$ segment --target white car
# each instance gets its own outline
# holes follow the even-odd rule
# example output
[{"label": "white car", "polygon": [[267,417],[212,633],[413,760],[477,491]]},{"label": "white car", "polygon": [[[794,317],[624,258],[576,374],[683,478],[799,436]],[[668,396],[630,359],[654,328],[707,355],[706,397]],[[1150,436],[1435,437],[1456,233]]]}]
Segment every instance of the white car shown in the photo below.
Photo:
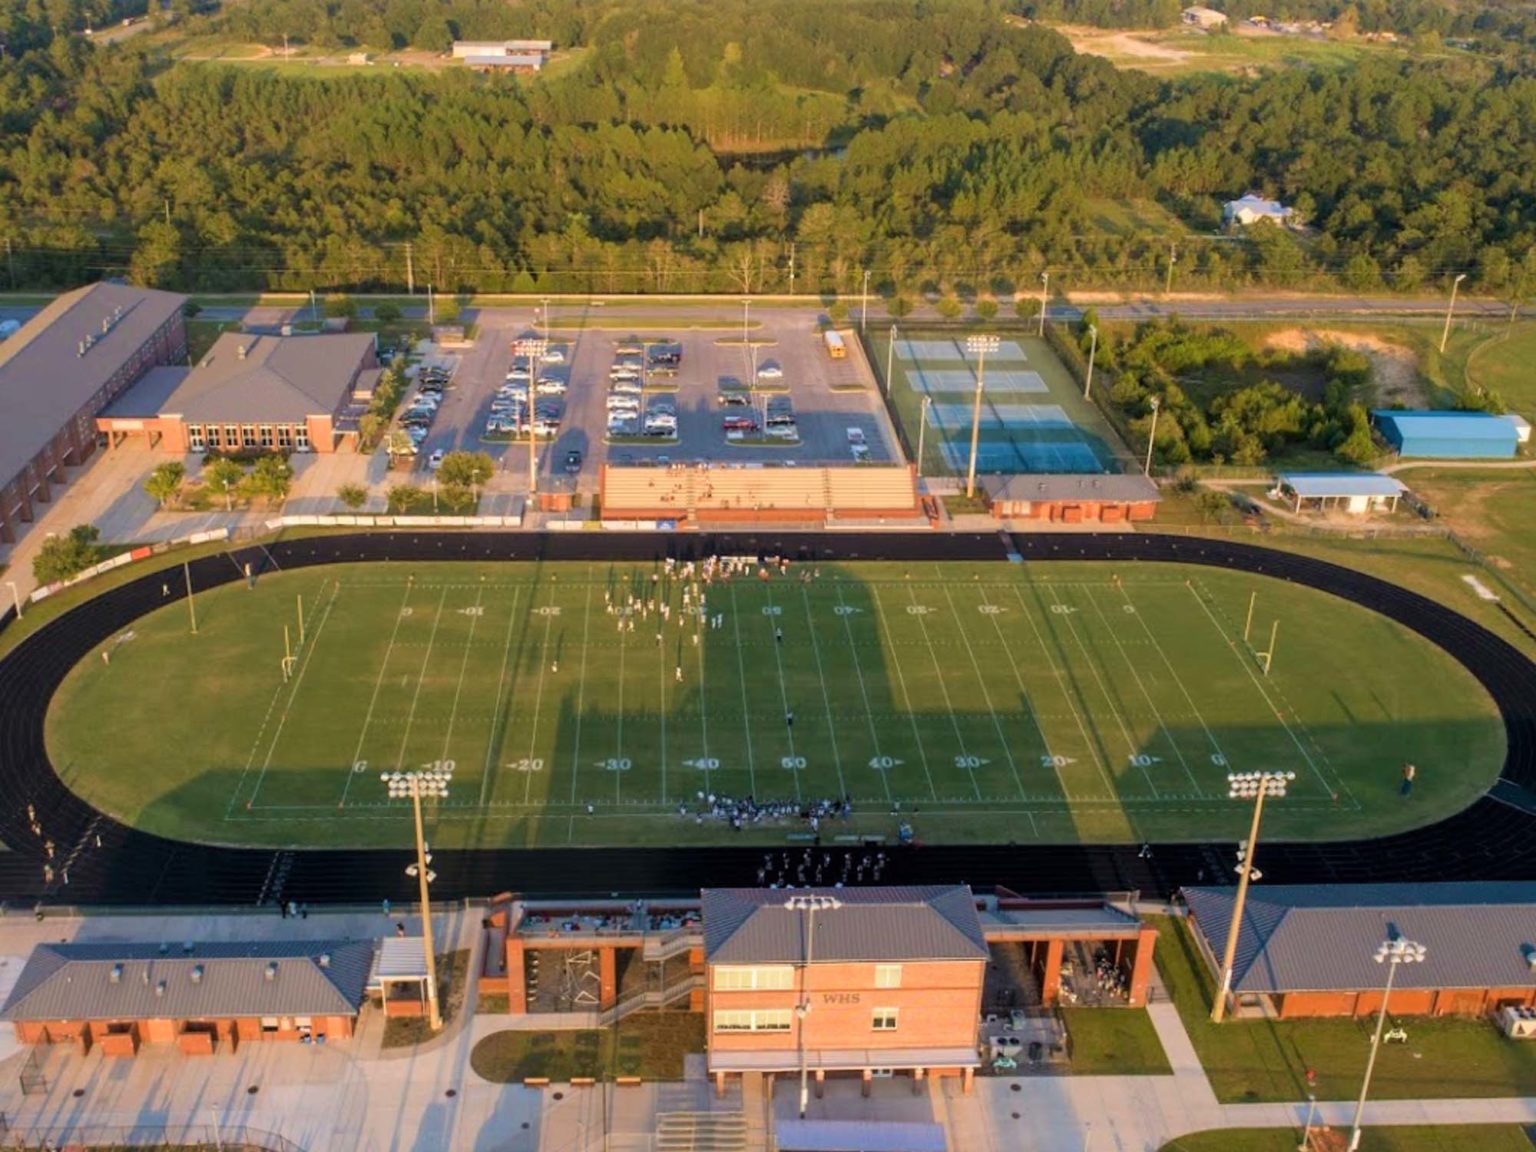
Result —
[{"label": "white car", "polygon": [[567,385],[561,380],[543,380],[536,385],[536,392],[541,395],[563,395],[567,390]]},{"label": "white car", "polygon": [[565,363],[565,356],[563,351],[558,348],[550,348],[544,352],[541,358],[542,362],[546,364],[561,364]]},{"label": "white car", "polygon": [[776,364],[770,363],[762,365],[758,368],[757,373],[758,378],[768,380],[777,380],[783,378],[783,371],[781,367]]},{"label": "white car", "polygon": [[641,394],[643,390],[638,381],[621,380],[613,383],[610,388],[610,392],[614,394],[635,395]]},{"label": "white car", "polygon": [[514,367],[506,373],[505,378],[508,381],[519,381],[526,382],[532,378],[532,373],[526,369]]},{"label": "white car", "polygon": [[434,451],[430,456],[428,460],[428,466],[430,470],[435,471],[439,469],[442,464],[445,454],[443,450],[439,449]]}]

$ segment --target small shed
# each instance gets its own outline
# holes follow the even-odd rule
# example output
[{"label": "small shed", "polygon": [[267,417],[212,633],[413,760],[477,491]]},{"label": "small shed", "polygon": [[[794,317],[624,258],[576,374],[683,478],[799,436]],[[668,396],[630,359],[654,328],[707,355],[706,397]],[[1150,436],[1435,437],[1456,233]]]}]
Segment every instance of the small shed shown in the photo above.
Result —
[{"label": "small shed", "polygon": [[1330,472],[1326,473],[1285,473],[1278,476],[1277,494],[1294,501],[1294,510],[1299,513],[1305,504],[1315,501],[1319,510],[1335,509],[1354,514],[1366,514],[1377,510],[1392,511],[1407,488],[1393,477],[1377,473]]},{"label": "small shed", "polygon": [[1223,206],[1223,226],[1247,226],[1266,221],[1283,227],[1291,225],[1296,211],[1277,201],[1268,199],[1251,192],[1236,200],[1227,202]]},{"label": "small shed", "polygon": [[1480,412],[1384,410],[1373,412],[1373,419],[1384,438],[1402,457],[1507,459],[1516,456],[1520,434],[1515,424],[1507,417]]},{"label": "small shed", "polygon": [[1223,27],[1229,22],[1226,14],[1208,7],[1195,5],[1183,9],[1181,19],[1184,24],[1193,26],[1208,30]]}]

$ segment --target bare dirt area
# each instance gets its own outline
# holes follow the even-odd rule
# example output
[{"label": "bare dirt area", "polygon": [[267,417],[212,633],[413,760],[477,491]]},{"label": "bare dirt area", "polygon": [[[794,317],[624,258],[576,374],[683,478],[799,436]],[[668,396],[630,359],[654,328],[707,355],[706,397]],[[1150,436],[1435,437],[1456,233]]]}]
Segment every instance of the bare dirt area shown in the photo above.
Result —
[{"label": "bare dirt area", "polygon": [[1056,30],[1069,39],[1075,51],[1100,56],[1117,63],[1129,63],[1139,67],[1175,66],[1183,64],[1191,57],[1191,53],[1153,42],[1134,33],[1122,32],[1110,32],[1092,27],[1069,25],[1057,25]]},{"label": "bare dirt area", "polygon": [[1273,333],[1265,340],[1266,346],[1289,352],[1310,351],[1325,344],[1335,344],[1364,354],[1371,361],[1377,404],[1384,407],[1400,405],[1411,408],[1428,407],[1429,398],[1424,380],[1418,370],[1416,354],[1411,349],[1385,341],[1374,335],[1330,330],[1306,330],[1297,328]]}]

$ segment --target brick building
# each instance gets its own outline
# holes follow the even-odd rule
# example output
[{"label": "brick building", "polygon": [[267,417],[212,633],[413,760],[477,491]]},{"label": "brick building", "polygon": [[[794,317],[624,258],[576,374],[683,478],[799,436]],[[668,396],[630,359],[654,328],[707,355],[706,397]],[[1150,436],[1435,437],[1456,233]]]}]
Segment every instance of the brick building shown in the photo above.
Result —
[{"label": "brick building", "polygon": [[133,1056],[142,1043],[172,1043],[188,1054],[211,1054],[221,1043],[231,1048],[247,1041],[344,1039],[351,1036],[362,1005],[374,955],[373,941],[208,942],[177,947],[130,943],[66,943],[37,945],[21,972],[0,1016],[14,1023],[19,1041],[30,1044],[73,1044],[85,1052],[96,1046],[107,1056]]},{"label": "brick building", "polygon": [[[1486,1015],[1504,1008],[1536,1005],[1536,883],[1470,882],[1466,883],[1267,886],[1250,888],[1239,934],[1232,984],[1238,1014],[1265,1014],[1283,1019],[1326,1016],[1370,1016],[1380,1009],[1386,975],[1374,952],[1391,935],[1425,945],[1425,961],[1400,967],[1389,1002],[1393,1015]],[[1234,888],[1185,888],[1194,940],[1214,974],[1224,950],[1235,898]]]},{"label": "brick building", "polygon": [[82,465],[98,444],[94,417],[154,367],[182,360],[187,352],[182,295],[101,282],[61,295],[0,346],[0,538],[0,543],[14,543],[21,524],[34,520],[36,504],[50,502],[53,486],[65,482],[64,469]]},{"label": "brick building", "polygon": [[1161,497],[1156,484],[1140,473],[1118,474],[1024,474],[984,477],[979,484],[996,519],[1025,519],[1067,523],[1097,522],[1108,523],[1152,520]]},{"label": "brick building", "polygon": [[311,451],[328,454],[347,444],[356,445],[359,418],[364,414],[379,377],[374,338],[371,334],[331,334],[288,337],[226,332],[192,369],[166,369],[152,374],[98,416],[96,426],[114,444],[131,434],[143,434],[150,444],[168,453],[181,454],[209,451]]}]

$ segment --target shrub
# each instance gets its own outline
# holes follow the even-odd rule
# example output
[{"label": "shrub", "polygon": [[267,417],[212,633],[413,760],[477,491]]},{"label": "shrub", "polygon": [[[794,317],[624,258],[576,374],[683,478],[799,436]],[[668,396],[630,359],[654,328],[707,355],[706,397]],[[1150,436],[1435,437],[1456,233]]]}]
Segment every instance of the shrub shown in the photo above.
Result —
[{"label": "shrub", "polygon": [[108,550],[98,543],[100,532],[94,525],[85,524],[76,526],[64,535],[51,537],[44,542],[33,562],[33,575],[39,584],[46,585],[68,579],[107,558]]}]

